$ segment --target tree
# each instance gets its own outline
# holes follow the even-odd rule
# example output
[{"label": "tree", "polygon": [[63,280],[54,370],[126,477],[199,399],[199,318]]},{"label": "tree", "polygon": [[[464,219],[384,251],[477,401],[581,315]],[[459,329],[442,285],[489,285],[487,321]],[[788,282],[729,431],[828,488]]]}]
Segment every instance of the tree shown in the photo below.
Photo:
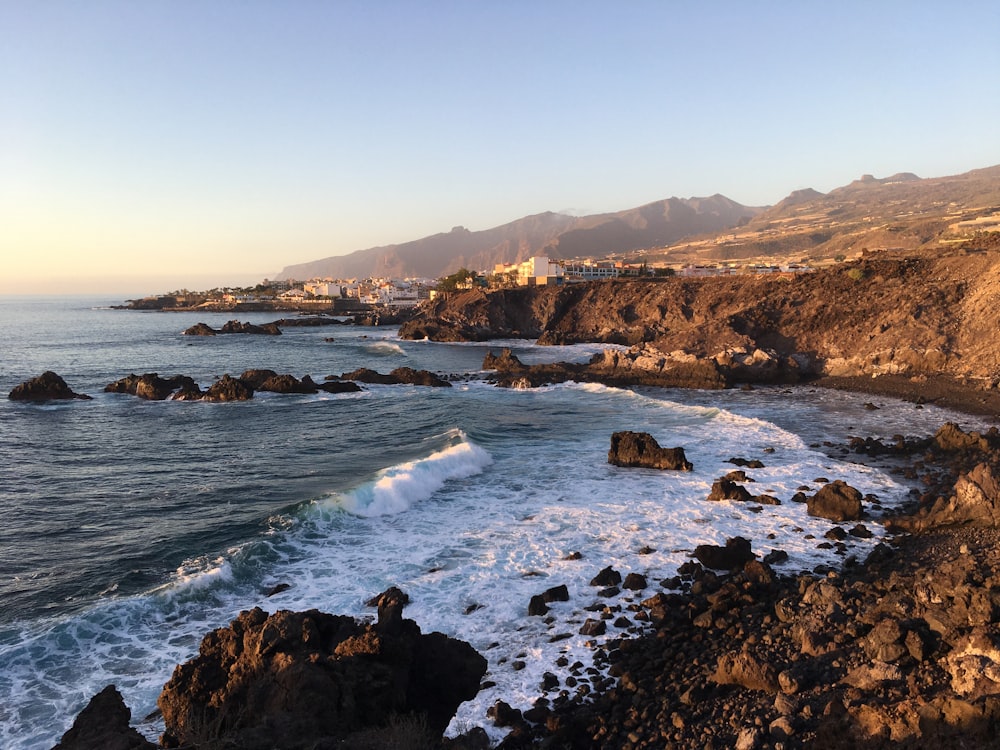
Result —
[{"label": "tree", "polygon": [[476,277],[475,273],[463,267],[454,273],[439,279],[437,287],[438,291],[454,291],[463,288],[469,288]]}]

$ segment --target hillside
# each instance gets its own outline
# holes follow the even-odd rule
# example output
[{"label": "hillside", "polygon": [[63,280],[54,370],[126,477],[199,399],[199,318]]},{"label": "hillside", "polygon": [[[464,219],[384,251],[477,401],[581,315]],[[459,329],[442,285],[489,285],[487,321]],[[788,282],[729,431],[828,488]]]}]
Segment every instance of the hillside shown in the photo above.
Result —
[{"label": "hillside", "polygon": [[706,198],[671,198],[620,212],[577,217],[549,212],[526,217],[504,225],[483,231],[471,231],[463,227],[402,244],[371,248],[348,254],[285,267],[277,278],[306,279],[315,277],[356,278],[371,276],[414,277],[439,277],[463,267],[488,270],[498,263],[520,262],[534,255],[545,254],[557,259],[603,255],[666,245],[687,237],[731,228],[747,222],[762,209],[743,206],[719,194]]},{"label": "hillside", "polygon": [[763,211],[737,230],[707,235],[643,255],[649,262],[698,263],[745,259],[802,260],[813,262],[842,255],[852,257],[866,250],[892,249],[901,250],[936,247],[970,238],[977,228],[1000,225],[1000,165],[953,176],[923,179],[907,172],[880,179],[868,175],[826,194],[810,189],[796,191],[774,206]]}]

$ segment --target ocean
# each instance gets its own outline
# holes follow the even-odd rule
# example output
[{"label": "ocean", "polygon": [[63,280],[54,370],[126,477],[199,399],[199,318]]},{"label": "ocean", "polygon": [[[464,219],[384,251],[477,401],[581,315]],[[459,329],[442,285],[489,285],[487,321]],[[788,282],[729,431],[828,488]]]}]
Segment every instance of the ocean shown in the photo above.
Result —
[{"label": "ocean", "polygon": [[[848,394],[807,387],[702,392],[567,384],[531,390],[496,389],[480,370],[486,352],[508,345],[523,362],[584,361],[603,346],[539,347],[528,341],[452,344],[399,340],[395,329],[342,326],[285,329],[282,336],[185,337],[180,332],[198,321],[219,328],[232,314],[113,311],[117,298],[0,296],[0,395],[49,369],[94,400],[29,405],[0,398],[0,745],[9,750],[51,748],[94,693],[114,682],[132,710],[134,724],[151,739],[162,729],[154,713],[157,696],[176,665],[195,655],[202,636],[248,608],[320,610],[370,619],[367,599],[395,584],[411,596],[405,613],[422,627],[468,641],[488,658],[490,687],[460,708],[450,732],[481,724],[499,739],[484,713],[497,699],[525,709],[541,694],[540,682],[561,655],[588,663],[592,638],[576,634],[598,597],[589,580],[604,566],[646,574],[651,588],[606,602],[627,606],[654,593],[698,545],[744,535],[760,556],[780,548],[790,557],[776,569],[786,574],[864,557],[883,534],[876,518],[867,520],[873,539],[848,538],[846,553],[820,546],[832,523],[808,517],[804,506],[788,500],[800,487],[819,488],[819,479],[842,479],[890,507],[904,500],[911,487],[886,468],[869,468],[836,453],[849,436],[925,435],[950,420],[969,430],[985,426],[974,418],[887,399]],[[190,374],[203,388],[222,375],[259,367],[316,379],[365,367],[385,372],[404,365],[454,376],[454,388],[372,385],[355,394],[282,395],[262,392],[242,403],[154,402],[103,392],[104,386],[130,373]],[[613,468],[606,461],[612,431],[648,431],[664,446],[684,446],[692,473]],[[748,489],[781,498],[780,506],[705,502],[714,479],[734,469],[733,457],[761,460]],[[554,622],[526,616],[530,596],[566,583],[571,601],[551,604]],[[273,313],[238,316],[257,324],[282,317]]]}]

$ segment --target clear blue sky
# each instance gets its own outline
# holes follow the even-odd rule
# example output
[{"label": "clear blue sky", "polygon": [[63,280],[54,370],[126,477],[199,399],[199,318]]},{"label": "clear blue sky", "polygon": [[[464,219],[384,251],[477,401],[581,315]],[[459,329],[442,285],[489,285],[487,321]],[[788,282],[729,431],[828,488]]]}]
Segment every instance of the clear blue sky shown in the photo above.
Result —
[{"label": "clear blue sky", "polygon": [[104,290],[131,294],[254,282],[291,264],[447,231],[456,225],[484,229],[547,210],[589,213],[621,209],[672,196],[724,195],[747,205],[773,204],[796,188],[828,191],[862,175],[912,171],[923,177],[943,176],[1000,163],[1000,2],[970,1],[760,2],[418,1],[0,0],[0,293]]}]

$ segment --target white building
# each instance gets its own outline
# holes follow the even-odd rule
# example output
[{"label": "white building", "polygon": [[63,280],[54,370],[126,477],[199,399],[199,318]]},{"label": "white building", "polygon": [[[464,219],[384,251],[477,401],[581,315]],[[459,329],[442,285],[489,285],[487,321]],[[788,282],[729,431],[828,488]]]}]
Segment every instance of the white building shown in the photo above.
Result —
[{"label": "white building", "polygon": [[499,275],[516,272],[518,286],[537,286],[551,284],[562,284],[564,275],[562,266],[553,262],[546,256],[534,256],[518,264],[498,264],[494,269],[494,274]]},{"label": "white building", "polygon": [[338,298],[342,296],[343,287],[339,284],[327,281],[312,281],[304,284],[304,291],[308,294],[319,297],[331,297]]}]

